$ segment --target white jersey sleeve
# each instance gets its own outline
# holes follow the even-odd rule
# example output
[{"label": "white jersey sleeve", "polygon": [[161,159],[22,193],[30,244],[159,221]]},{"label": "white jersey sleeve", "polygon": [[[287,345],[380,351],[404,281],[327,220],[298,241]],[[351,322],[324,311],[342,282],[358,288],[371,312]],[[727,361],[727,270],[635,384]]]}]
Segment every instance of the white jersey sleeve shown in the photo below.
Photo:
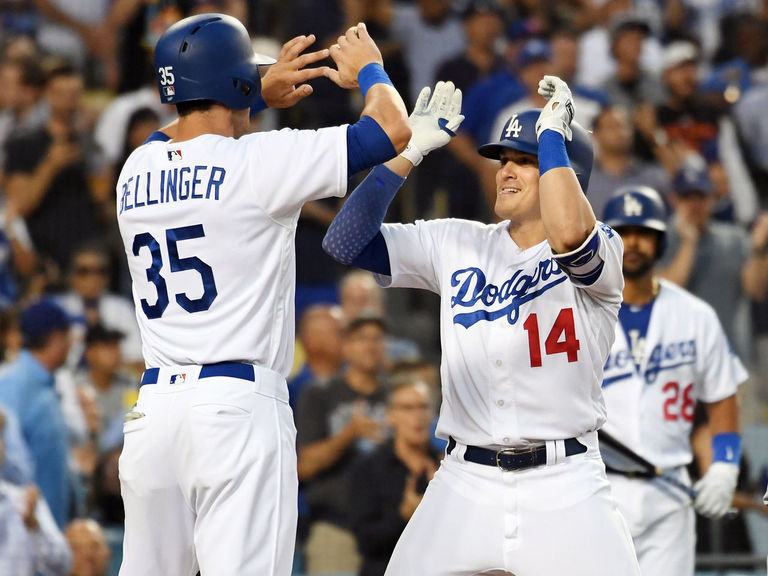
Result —
[{"label": "white jersey sleeve", "polygon": [[425,289],[440,294],[440,272],[442,265],[442,257],[446,239],[463,227],[472,225],[470,221],[448,220],[418,220],[413,224],[384,224],[380,229],[387,244],[391,269],[391,276],[377,275],[377,279],[383,287],[401,287]]},{"label": "white jersey sleeve", "polygon": [[713,403],[724,399],[736,393],[736,387],[746,380],[747,375],[741,362],[730,347],[721,324],[714,310],[709,306],[701,306],[702,326],[699,333],[703,350],[698,357],[701,380],[701,387],[697,395],[700,400],[707,403]]},{"label": "white jersey sleeve", "polygon": [[[276,219],[295,218],[296,211],[306,202],[333,196],[344,196],[347,188],[337,184],[347,180],[347,169],[346,126],[321,129],[317,131],[286,129],[275,132],[250,134],[239,139],[247,146],[249,159],[259,159],[249,163],[251,181],[259,183],[263,188],[258,191],[258,202],[264,211]],[[286,160],[303,165],[301,169],[294,169],[284,166]]]}]

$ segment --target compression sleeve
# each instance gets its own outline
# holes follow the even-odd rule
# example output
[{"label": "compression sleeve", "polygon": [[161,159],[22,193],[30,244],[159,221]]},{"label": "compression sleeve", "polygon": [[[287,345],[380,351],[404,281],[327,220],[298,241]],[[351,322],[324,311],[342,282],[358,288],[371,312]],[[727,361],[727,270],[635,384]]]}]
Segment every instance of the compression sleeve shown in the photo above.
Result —
[{"label": "compression sleeve", "polygon": [[389,257],[383,237],[380,230],[388,208],[405,179],[381,165],[375,167],[362,183],[356,188],[335,218],[324,237],[322,245],[324,250],[336,260],[344,264],[358,266],[381,274],[390,275]]},{"label": "compression sleeve", "polygon": [[360,171],[384,163],[398,154],[388,136],[375,119],[367,115],[361,117],[359,121],[352,125],[348,126],[346,135],[347,147],[348,175],[350,176]]}]

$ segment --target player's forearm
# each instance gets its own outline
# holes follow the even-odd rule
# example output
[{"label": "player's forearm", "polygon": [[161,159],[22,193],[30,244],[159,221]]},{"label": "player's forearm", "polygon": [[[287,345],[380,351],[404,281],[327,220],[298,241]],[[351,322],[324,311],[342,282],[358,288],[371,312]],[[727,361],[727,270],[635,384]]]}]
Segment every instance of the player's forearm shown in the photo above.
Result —
[{"label": "player's forearm", "polygon": [[385,83],[376,83],[366,91],[365,104],[361,116],[369,116],[375,120],[387,135],[397,154],[403,151],[411,138],[411,130],[405,105],[400,95],[394,87]]},{"label": "player's forearm", "polygon": [[353,192],[332,223],[323,239],[322,248],[336,260],[347,265],[352,264],[379,232],[390,203],[405,180],[386,167],[378,165]]},{"label": "player's forearm", "polygon": [[590,205],[581,191],[575,173],[569,168],[558,168],[547,172],[542,176],[540,198],[542,219],[546,232],[548,241],[554,252],[559,253],[569,252],[581,246],[594,228],[596,222],[594,214]]},{"label": "player's forearm", "polygon": [[723,433],[739,433],[738,404],[736,394],[714,403],[707,404],[707,411],[710,431],[713,437]]}]

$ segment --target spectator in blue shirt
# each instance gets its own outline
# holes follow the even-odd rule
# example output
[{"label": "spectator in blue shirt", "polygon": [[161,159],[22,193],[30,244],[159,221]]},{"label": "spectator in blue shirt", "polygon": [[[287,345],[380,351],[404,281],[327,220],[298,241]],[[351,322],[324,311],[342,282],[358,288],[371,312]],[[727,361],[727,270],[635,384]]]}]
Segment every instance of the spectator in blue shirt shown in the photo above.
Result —
[{"label": "spectator in blue shirt", "polygon": [[69,507],[68,452],[67,431],[59,400],[55,390],[53,372],[65,363],[69,347],[69,320],[65,312],[51,300],[40,300],[31,304],[21,313],[19,326],[22,337],[22,350],[0,380],[0,402],[13,412],[20,423],[23,437],[31,454],[35,469],[34,482],[40,489],[59,527],[63,529],[67,522]]}]

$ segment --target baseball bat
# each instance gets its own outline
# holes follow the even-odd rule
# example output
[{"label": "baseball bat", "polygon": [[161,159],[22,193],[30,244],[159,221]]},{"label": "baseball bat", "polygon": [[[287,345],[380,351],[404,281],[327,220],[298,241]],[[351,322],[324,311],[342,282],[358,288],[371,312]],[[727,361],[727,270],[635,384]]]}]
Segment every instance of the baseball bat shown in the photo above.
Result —
[{"label": "baseball bat", "polygon": [[[607,472],[620,474],[633,478],[658,479],[680,490],[686,494],[694,501],[698,494],[693,488],[674,477],[666,473],[638,454],[607,432],[601,429],[597,431],[601,452],[604,456],[604,460],[619,459],[623,460],[631,465],[632,469],[616,467],[605,462]],[[620,458],[610,458],[616,455]]]}]

